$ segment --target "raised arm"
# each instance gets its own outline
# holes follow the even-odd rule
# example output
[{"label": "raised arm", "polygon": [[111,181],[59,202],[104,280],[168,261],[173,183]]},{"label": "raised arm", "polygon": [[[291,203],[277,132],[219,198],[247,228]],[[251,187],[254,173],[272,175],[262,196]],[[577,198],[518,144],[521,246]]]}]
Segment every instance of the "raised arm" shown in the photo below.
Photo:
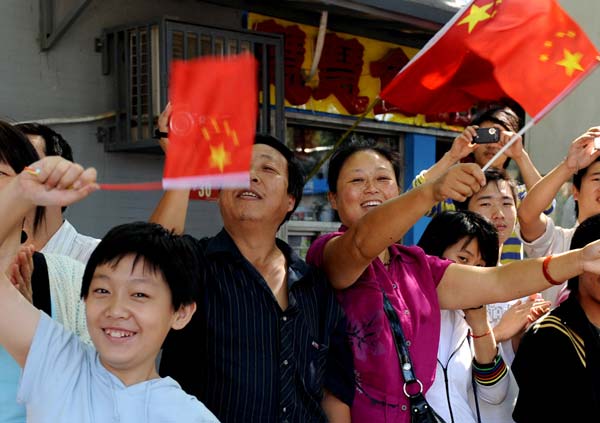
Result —
[{"label": "raised arm", "polygon": [[[95,184],[96,174],[94,169],[87,170],[58,156],[49,156],[33,164],[31,168],[36,169],[36,175],[23,172],[12,179],[0,192],[0,213],[3,217],[0,221],[0,243],[9,233],[35,205],[69,205],[83,198],[99,187]],[[39,311],[19,293],[4,273],[0,271],[0,343],[22,367],[25,363],[39,319]]]},{"label": "raised arm", "polygon": [[[462,309],[476,307],[481,304],[488,304],[508,301],[542,291],[552,286],[546,278],[542,270],[544,258],[537,258],[513,262],[503,266],[487,268],[452,264],[448,267],[437,288],[438,297],[442,309]],[[565,281],[586,271],[596,274],[600,274],[600,239],[583,248],[556,255],[547,264],[548,273],[554,281]]]},{"label": "raised arm", "polygon": [[528,193],[519,207],[518,213],[521,235],[525,241],[531,242],[542,236],[545,230],[548,217],[542,213],[552,201],[564,182],[568,181],[578,170],[588,166],[600,155],[600,151],[594,150],[594,138],[600,136],[600,127],[593,127],[572,142],[567,157],[544,177],[538,181]]},{"label": "raised arm", "polygon": [[[525,149],[524,150],[521,136],[518,136],[518,138],[506,152],[506,156],[514,160],[519,170],[527,189],[531,189],[541,178],[541,176]],[[509,142],[516,133],[509,131],[502,131],[500,136],[502,145]],[[545,207],[551,203],[549,202]]]},{"label": "raised arm", "polygon": [[335,288],[342,289],[352,285],[368,265],[375,258],[386,248],[392,244],[398,242],[406,233],[433,204],[446,198],[452,198],[459,201],[463,201],[481,188],[485,182],[485,178],[480,168],[475,164],[461,164],[453,167],[444,175],[433,182],[424,184],[388,201],[372,210],[364,216],[344,234],[329,241],[325,247],[323,259],[324,268],[330,281]]},{"label": "raised arm", "polygon": [[[189,202],[189,190],[169,190],[164,192],[160,200],[149,219],[150,222],[157,223],[168,229],[172,230],[179,235],[184,232]],[[168,133],[169,121],[172,111],[172,105],[168,103],[158,119],[158,130],[164,133]],[[168,148],[168,138],[162,136],[159,141],[162,150],[166,155]]]},{"label": "raised arm", "polygon": [[460,135],[455,138],[449,151],[444,154],[440,160],[433,165],[422,174],[422,179],[427,182],[436,180],[449,170],[454,165],[474,151],[479,145],[472,142],[476,134],[475,130],[478,126],[467,126]]},{"label": "raised arm", "polygon": [[464,310],[466,322],[471,329],[474,349],[474,358],[479,363],[491,363],[497,355],[498,350],[494,333],[488,320],[486,307],[482,305],[482,307]]}]

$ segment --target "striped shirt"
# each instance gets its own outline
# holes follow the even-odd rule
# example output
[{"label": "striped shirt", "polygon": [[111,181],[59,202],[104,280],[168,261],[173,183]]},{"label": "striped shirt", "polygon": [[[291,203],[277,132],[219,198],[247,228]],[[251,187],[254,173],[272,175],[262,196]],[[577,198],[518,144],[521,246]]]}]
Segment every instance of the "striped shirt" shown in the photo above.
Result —
[{"label": "striped shirt", "polygon": [[[515,229],[503,244],[500,259],[500,264],[506,264],[514,261],[523,259],[523,244]],[[434,205],[430,211],[425,215],[429,217],[433,217],[445,211],[453,211],[457,209],[452,199],[447,199]],[[517,187],[518,202],[517,207],[527,194],[526,185],[520,184]],[[427,171],[422,171],[412,182],[412,187],[414,188],[425,183],[424,173]],[[549,215],[554,211],[555,199],[552,203],[544,212],[544,214]]]},{"label": "striped shirt", "polygon": [[161,375],[172,377],[180,383],[185,391],[196,396],[223,422],[325,422],[326,418],[320,404],[325,387],[344,402],[351,404],[354,390],[351,350],[345,336],[345,317],[323,273],[302,261],[284,242],[277,240],[277,246],[287,257],[289,304],[286,310],[281,309],[267,283],[257,270],[244,258],[227,232],[223,229],[216,237],[198,240],[198,254],[204,273],[195,315],[189,325],[183,330],[172,332],[164,345],[160,368]]}]

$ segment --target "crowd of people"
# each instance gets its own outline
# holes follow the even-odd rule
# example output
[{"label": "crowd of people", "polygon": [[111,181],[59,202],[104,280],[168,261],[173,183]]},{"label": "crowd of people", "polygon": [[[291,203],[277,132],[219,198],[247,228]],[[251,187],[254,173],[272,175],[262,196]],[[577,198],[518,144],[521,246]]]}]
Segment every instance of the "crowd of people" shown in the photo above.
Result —
[{"label": "crowd of people", "polygon": [[[476,116],[438,163],[418,175],[411,190],[401,193],[397,178],[401,171],[398,155],[386,146],[366,141],[344,143],[330,158],[328,167],[329,201],[341,220],[340,230],[316,238],[303,261],[277,234],[302,199],[304,177],[294,152],[270,135],[255,135],[248,188],[221,190],[218,203],[224,226],[216,235],[199,239],[184,233],[189,192],[166,191],[148,222],[133,222],[112,228],[101,240],[80,234],[63,216],[66,207],[91,195],[98,189],[95,170],[74,163],[70,147],[60,134],[43,125],[0,122],[0,258],[4,271],[0,273],[0,423],[121,421],[126,422],[410,422],[419,393],[446,423],[573,421],[600,414],[600,152],[593,147],[600,127],[591,128],[573,141],[565,159],[544,177],[539,174],[519,138],[485,173],[481,167],[520,130],[520,118],[509,107],[493,107]],[[572,175],[578,220],[574,229],[557,227],[550,216],[557,191]],[[400,240],[423,215],[434,216],[416,246],[404,246]],[[501,134],[496,144],[477,144],[476,128],[494,128]],[[518,166],[525,185],[519,186],[504,170],[511,158]],[[159,131],[168,132],[169,108],[159,118]],[[168,138],[160,144],[168,155]]]}]

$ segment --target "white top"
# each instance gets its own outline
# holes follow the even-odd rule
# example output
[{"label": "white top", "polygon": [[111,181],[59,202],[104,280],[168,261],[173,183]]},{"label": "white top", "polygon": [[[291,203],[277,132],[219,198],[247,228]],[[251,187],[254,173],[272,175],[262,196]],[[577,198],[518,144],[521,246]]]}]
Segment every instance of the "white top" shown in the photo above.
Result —
[{"label": "white top", "polygon": [[[438,351],[438,360],[435,378],[433,384],[426,394],[426,398],[435,411],[447,422],[451,421],[448,397],[450,397],[453,421],[464,423],[476,423],[477,419],[472,383],[472,363],[474,352],[467,336],[469,327],[462,311],[448,310],[441,310],[441,322],[440,339]],[[498,404],[504,401],[508,389],[509,377],[504,377],[497,383],[491,386],[477,385],[477,394],[480,407],[484,403]],[[444,376],[444,367],[447,371]]]},{"label": "white top", "polygon": [[[532,258],[542,257],[554,254],[562,253],[570,250],[570,246],[577,224],[572,228],[564,228],[556,225],[552,219],[547,218],[545,232],[538,238],[530,243],[523,240],[524,249],[526,256]],[[557,305],[557,299],[560,292],[566,284],[566,283],[549,288],[542,292],[543,298],[552,302],[552,306]]]},{"label": "white top", "polygon": [[65,255],[70,257],[84,264],[86,264],[91,254],[101,240],[95,238],[80,234],[76,230],[69,222],[65,219],[62,225],[41,250],[44,254],[49,253]]},{"label": "white top", "polygon": [[153,379],[130,386],[126,386],[100,363],[98,355],[94,348],[81,342],[79,338],[42,312],[23,372],[18,394],[18,400],[27,406],[27,423],[71,423],[75,422],[96,423],[116,422],[131,423],[177,423],[218,422],[215,416],[200,402],[194,397],[185,393],[177,383],[169,377]]}]

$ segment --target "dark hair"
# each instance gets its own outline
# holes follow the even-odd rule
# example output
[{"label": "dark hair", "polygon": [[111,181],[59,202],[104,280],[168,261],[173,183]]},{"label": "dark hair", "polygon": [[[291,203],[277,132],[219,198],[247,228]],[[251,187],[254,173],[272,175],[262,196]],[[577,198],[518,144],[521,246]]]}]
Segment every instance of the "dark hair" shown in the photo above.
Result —
[{"label": "dark hair", "polygon": [[[517,133],[522,128],[522,122],[518,115],[510,107],[504,106],[495,106],[480,111],[475,115],[471,121],[471,125],[480,125],[485,122],[491,122],[500,125],[506,130]],[[507,168],[511,158],[507,158],[503,165],[503,168]]]},{"label": "dark hair", "polygon": [[[600,156],[599,156],[588,166],[584,168],[578,170],[573,176],[572,181],[574,188],[576,188],[579,192],[581,188],[582,178],[584,177],[588,170],[591,165],[596,162],[600,161]],[[575,204],[575,213],[578,218],[579,214],[578,202],[576,199]]]},{"label": "dark hair", "polygon": [[163,276],[171,292],[173,308],[177,311],[181,305],[187,305],[195,302],[198,288],[198,278],[201,273],[195,253],[195,241],[191,237],[183,235],[177,235],[167,230],[158,224],[145,222],[135,222],[116,226],[107,233],[92,253],[87,263],[82,280],[81,297],[86,300],[94,273],[98,266],[105,264],[116,266],[121,259],[129,255],[134,255],[134,267],[141,259],[146,268]]},{"label": "dark hair", "polygon": [[288,169],[288,187],[287,192],[295,199],[295,203],[293,209],[287,213],[282,223],[281,224],[285,223],[291,216],[299,205],[302,198],[305,176],[302,170],[300,163],[291,150],[282,142],[273,136],[262,134],[256,134],[254,144],[262,144],[267,145],[275,149],[284,156],[287,161]]},{"label": "dark hair", "polygon": [[[44,154],[47,156],[60,156],[72,162],[73,158],[72,148],[62,136],[62,135],[56,132],[49,127],[38,123],[21,123],[14,126],[26,135],[32,135],[41,136],[44,141]],[[61,209],[63,213],[68,207],[64,206]]]},{"label": "dark hair", "polygon": [[[576,249],[581,248],[592,242],[600,239],[600,214],[592,215],[584,221],[576,228],[570,245],[570,249]],[[568,280],[568,289],[573,293],[577,293],[579,286],[579,276],[576,276]]]},{"label": "dark hair", "polygon": [[[484,172],[486,180],[486,186],[493,182],[497,185],[501,181],[506,181],[510,188],[516,207],[519,200],[516,185],[514,181],[507,173],[504,169],[490,168]],[[470,202],[473,196],[469,196],[464,202],[454,201],[454,204],[457,210],[467,210]]]},{"label": "dark hair", "polygon": [[[7,164],[18,174],[27,166],[39,160],[38,153],[26,137],[12,125],[4,121],[0,120],[0,161]],[[45,216],[45,207],[38,206],[35,211],[33,226],[34,233],[38,230]]]},{"label": "dark hair", "polygon": [[372,150],[386,158],[391,164],[397,179],[400,173],[400,162],[398,153],[392,150],[385,144],[379,144],[372,140],[362,140],[353,140],[339,147],[332,155],[329,160],[328,172],[327,176],[329,191],[333,193],[337,193],[337,183],[341,169],[348,158],[354,154],[360,151]]},{"label": "dark hair", "polygon": [[486,267],[493,267],[497,265],[499,254],[499,243],[498,234],[496,228],[482,216],[476,213],[469,211],[448,211],[436,215],[430,222],[423,233],[417,245],[423,249],[426,254],[435,256],[442,257],[445,250],[465,238],[467,238],[467,243],[474,239],[477,240],[481,256],[485,263]]}]

